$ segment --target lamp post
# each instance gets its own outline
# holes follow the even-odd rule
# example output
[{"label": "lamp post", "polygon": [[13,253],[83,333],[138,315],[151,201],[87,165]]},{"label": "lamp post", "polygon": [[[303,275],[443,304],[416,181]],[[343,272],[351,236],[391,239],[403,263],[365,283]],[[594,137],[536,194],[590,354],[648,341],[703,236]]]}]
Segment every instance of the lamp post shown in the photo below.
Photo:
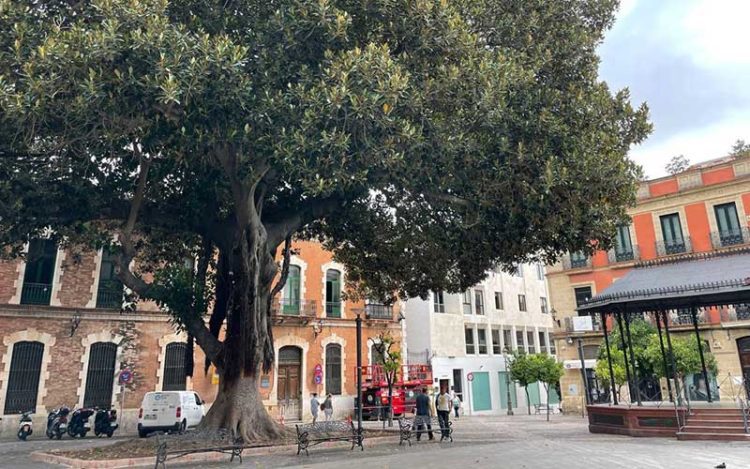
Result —
[{"label": "lamp post", "polygon": [[506,346],[503,350],[503,354],[504,362],[506,373],[506,388],[507,396],[506,394],[507,404],[507,415],[511,416],[515,414],[514,413],[512,408],[512,404],[510,388],[510,384],[511,380],[510,373],[508,365],[509,362],[508,355],[509,350]]}]

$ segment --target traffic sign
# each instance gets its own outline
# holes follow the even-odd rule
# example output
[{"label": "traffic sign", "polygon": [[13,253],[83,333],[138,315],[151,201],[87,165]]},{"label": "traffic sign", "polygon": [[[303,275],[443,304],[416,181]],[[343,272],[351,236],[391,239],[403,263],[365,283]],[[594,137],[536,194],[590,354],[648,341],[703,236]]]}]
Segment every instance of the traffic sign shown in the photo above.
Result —
[{"label": "traffic sign", "polygon": [[316,364],[314,368],[314,372],[317,373],[315,374],[322,373],[323,369],[321,364]]},{"label": "traffic sign", "polygon": [[133,378],[133,373],[128,369],[124,369],[120,371],[119,376],[119,380],[120,384],[127,384],[131,382]]},{"label": "traffic sign", "polygon": [[471,372],[467,374],[467,379],[469,382],[473,381],[473,372],[472,374]]},{"label": "traffic sign", "polygon": [[314,382],[317,386],[318,385],[322,383],[322,374],[315,374],[314,378]]}]

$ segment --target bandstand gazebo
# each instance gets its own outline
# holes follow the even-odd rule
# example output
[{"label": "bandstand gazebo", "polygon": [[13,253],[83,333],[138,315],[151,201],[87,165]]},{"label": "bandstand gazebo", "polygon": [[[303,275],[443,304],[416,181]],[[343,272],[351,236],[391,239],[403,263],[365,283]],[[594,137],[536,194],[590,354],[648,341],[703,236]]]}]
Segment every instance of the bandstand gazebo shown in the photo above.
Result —
[{"label": "bandstand gazebo", "polygon": [[[679,311],[682,325],[686,320],[692,323],[692,332],[695,333],[708,405],[718,400],[712,393],[704,352],[704,344],[699,331],[699,316],[721,315],[722,311],[746,308],[750,301],[750,249],[735,249],[721,252],[702,253],[642,262],[606,289],[578,308],[579,315],[600,315],[610,376],[601,378],[610,381],[611,399],[610,404],[591,404],[587,406],[590,432],[623,434],[634,436],[679,436],[692,412],[689,404],[682,401],[679,379],[675,375],[676,366],[672,352],[672,340],[675,312]],[[664,371],[667,383],[670,405],[650,405],[642,403],[638,374],[629,324],[635,317],[645,317],[657,325]],[[609,330],[618,327],[621,343],[617,344],[624,352],[628,390],[636,389],[628,404],[617,393],[612,364]],[[725,412],[744,421],[744,426],[737,424],[736,429],[743,434],[736,434],[734,439],[748,438],[748,424],[747,395],[743,395],[730,409],[714,409],[713,413]]]}]

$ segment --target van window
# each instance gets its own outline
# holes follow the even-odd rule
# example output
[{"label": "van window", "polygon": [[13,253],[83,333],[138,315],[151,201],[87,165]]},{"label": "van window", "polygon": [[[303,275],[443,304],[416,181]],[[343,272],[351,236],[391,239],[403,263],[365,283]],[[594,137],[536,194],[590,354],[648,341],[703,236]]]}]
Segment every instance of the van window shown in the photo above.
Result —
[{"label": "van window", "polygon": [[202,402],[198,394],[194,393],[195,401],[196,405],[202,405]]},{"label": "van window", "polygon": [[148,393],[144,396],[143,403],[144,406],[150,406],[154,407],[174,405],[179,405],[180,400],[176,393],[169,393],[156,392],[152,393]]}]

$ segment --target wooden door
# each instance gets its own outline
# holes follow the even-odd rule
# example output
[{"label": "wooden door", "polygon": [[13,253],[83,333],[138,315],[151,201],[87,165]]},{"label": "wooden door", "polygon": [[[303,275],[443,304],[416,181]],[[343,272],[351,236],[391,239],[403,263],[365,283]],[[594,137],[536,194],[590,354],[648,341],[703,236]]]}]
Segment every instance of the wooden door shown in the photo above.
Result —
[{"label": "wooden door", "polygon": [[750,399],[750,337],[740,338],[737,342],[739,357],[743,375],[746,394],[747,398]]}]

